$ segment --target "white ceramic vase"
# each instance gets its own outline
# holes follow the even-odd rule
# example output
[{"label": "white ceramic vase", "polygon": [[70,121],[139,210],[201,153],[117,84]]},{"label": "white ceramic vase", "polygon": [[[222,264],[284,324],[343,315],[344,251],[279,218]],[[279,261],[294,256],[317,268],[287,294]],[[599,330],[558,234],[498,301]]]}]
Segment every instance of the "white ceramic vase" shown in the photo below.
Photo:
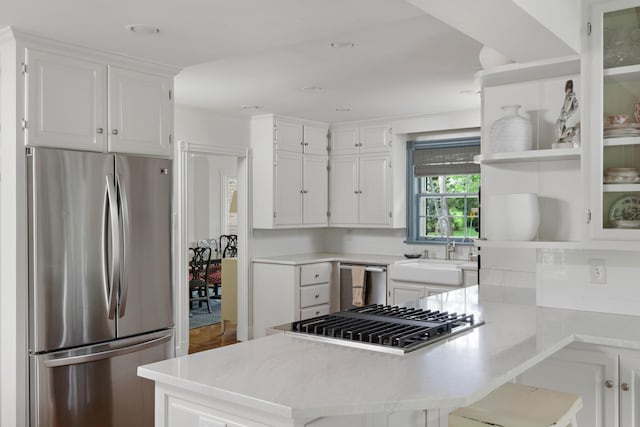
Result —
[{"label": "white ceramic vase", "polygon": [[533,136],[532,125],[529,119],[519,115],[518,112],[520,105],[507,105],[502,107],[505,116],[495,121],[492,125],[490,131],[490,151],[494,153],[516,151],[524,151],[533,149]]},{"label": "white ceramic vase", "polygon": [[483,46],[479,53],[479,61],[483,69],[490,69],[501,65],[505,65],[513,62],[511,59],[499,52],[487,46]]},{"label": "white ceramic vase", "polygon": [[494,195],[489,197],[489,212],[488,212],[486,237],[490,240],[511,241],[530,241],[536,239],[540,222],[540,216],[539,203],[537,195],[533,193],[517,193],[513,194]]}]

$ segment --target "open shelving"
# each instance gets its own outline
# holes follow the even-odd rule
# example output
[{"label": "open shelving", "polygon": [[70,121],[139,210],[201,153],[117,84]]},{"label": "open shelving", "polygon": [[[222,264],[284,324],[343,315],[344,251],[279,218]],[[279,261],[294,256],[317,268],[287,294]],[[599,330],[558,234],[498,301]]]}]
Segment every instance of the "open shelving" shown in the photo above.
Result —
[{"label": "open shelving", "polygon": [[479,164],[510,163],[525,162],[545,160],[572,160],[579,159],[581,155],[580,147],[575,147],[573,148],[549,149],[521,151],[498,153],[482,154],[474,157],[474,161]]},{"label": "open shelving", "polygon": [[523,63],[513,63],[500,66],[487,70],[481,71],[476,74],[483,87],[487,87],[541,79],[563,76],[580,72],[580,57],[577,55],[570,56]]}]

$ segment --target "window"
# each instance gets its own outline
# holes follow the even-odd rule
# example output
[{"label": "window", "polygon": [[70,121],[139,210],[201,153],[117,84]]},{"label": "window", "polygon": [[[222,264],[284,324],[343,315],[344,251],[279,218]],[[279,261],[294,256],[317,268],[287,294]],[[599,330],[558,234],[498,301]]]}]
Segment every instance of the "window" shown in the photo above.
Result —
[{"label": "window", "polygon": [[413,243],[433,243],[444,242],[448,230],[451,240],[462,243],[469,242],[479,236],[479,219],[480,165],[473,163],[473,157],[480,153],[480,137],[471,137],[458,139],[427,141],[410,141],[407,146],[408,154],[407,210],[408,214],[407,241]]}]

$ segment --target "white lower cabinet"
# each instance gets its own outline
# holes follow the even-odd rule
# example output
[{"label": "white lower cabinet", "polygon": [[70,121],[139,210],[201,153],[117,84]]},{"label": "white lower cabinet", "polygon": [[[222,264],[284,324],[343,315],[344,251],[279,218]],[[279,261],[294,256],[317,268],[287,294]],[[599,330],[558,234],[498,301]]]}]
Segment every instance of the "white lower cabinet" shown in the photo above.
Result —
[{"label": "white lower cabinet", "polygon": [[424,411],[422,410],[401,412],[389,414],[361,414],[311,418],[292,419],[266,412],[252,407],[239,405],[178,388],[157,383],[155,390],[155,427],[162,427],[446,427],[446,412],[435,410]]},{"label": "white lower cabinet", "polygon": [[576,344],[564,349],[530,369],[517,378],[520,383],[579,394],[583,397],[584,407],[578,414],[578,426],[583,427],[640,427],[640,352],[625,351],[611,347],[580,345]]},{"label": "white lower cabinet", "polygon": [[331,290],[332,282],[331,278],[332,264],[327,262],[307,264],[299,266],[253,262],[253,338],[265,336],[267,329],[271,327],[330,313]]}]

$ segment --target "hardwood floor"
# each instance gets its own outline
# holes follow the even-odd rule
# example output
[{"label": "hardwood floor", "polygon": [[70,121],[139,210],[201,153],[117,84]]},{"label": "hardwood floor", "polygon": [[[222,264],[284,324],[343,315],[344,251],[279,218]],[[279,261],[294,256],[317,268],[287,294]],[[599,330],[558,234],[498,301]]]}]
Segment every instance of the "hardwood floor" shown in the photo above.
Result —
[{"label": "hardwood floor", "polygon": [[189,336],[189,354],[237,343],[236,329],[237,325],[233,323],[226,322],[226,327],[224,333],[222,330],[222,323],[215,324],[192,329],[190,329]]}]

